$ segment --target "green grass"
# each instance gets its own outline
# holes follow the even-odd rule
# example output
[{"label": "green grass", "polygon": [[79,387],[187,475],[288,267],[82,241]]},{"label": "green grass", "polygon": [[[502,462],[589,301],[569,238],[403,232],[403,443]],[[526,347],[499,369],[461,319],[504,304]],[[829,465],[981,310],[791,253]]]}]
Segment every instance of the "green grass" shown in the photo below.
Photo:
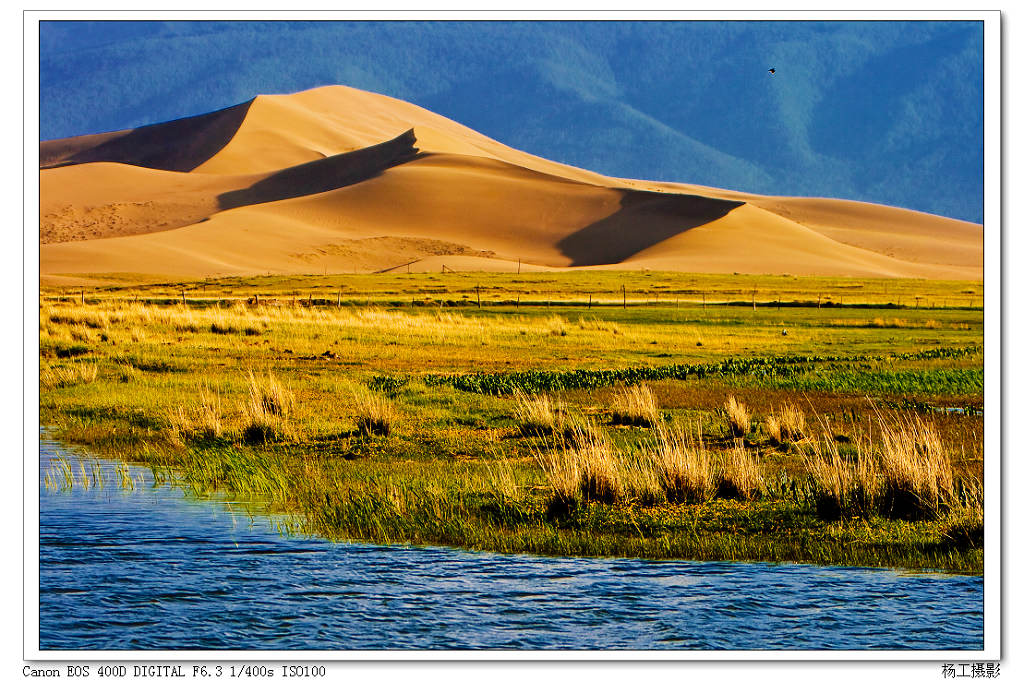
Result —
[{"label": "green grass", "polygon": [[[182,289],[193,302],[214,298],[247,299],[259,294],[263,299],[290,301],[312,298],[325,303],[337,303],[340,294],[342,304],[393,303],[428,305],[450,304],[475,306],[478,286],[483,305],[537,305],[568,303],[585,308],[589,304],[621,307],[624,287],[628,306],[699,304],[731,301],[748,305],[753,297],[760,313],[775,309],[776,301],[818,306],[819,295],[823,309],[832,310],[841,305],[871,305],[882,309],[923,311],[935,308],[981,308],[984,289],[981,282],[908,279],[860,279],[774,275],[708,274],[657,272],[578,271],[562,273],[349,274],[231,277],[209,280],[172,281],[158,277],[111,273],[96,273],[97,286],[85,288],[87,302],[109,297],[180,301]],[[46,292],[77,301],[83,289],[65,290],[53,289]]]},{"label": "green grass", "polygon": [[[981,475],[982,311],[963,304],[881,311],[871,307],[887,295],[980,296],[980,284],[967,282],[867,281],[642,273],[579,273],[571,275],[377,275],[236,279],[189,283],[188,306],[173,303],[182,290],[168,283],[124,283],[88,292],[85,307],[78,296],[48,291],[40,312],[40,421],[66,442],[85,445],[95,454],[154,466],[198,494],[226,493],[287,514],[291,530],[340,539],[424,543],[559,555],[625,555],[661,558],[784,560],[980,571],[983,557],[977,512],[947,504],[925,518],[900,519],[876,512],[831,519],[819,513],[813,478],[800,443],[771,435],[767,420],[788,403],[807,413],[805,440],[837,435],[839,455],[848,456],[858,433],[878,432],[881,405],[926,419],[950,454],[951,476],[965,482]],[[700,299],[734,300],[753,285],[789,300],[809,300],[821,289],[844,307],[703,306]],[[685,443],[700,437],[707,464],[678,456],[654,463],[667,426]],[[752,422],[738,443],[730,433],[723,407],[730,394],[749,407]],[[644,384],[650,389],[648,416],[623,418],[623,390]],[[544,463],[581,468],[560,494]],[[621,306],[621,286],[651,293],[650,304]],[[459,300],[472,290],[474,305],[439,307],[436,300]],[[681,471],[686,465],[715,479],[708,485]],[[543,398],[548,404],[535,415],[523,405]],[[932,410],[947,406],[969,408],[963,415]],[[590,442],[590,464],[576,456]],[[474,307],[478,282],[485,306]],[[600,305],[586,306],[589,291]],[[261,304],[245,304],[259,292]]]}]

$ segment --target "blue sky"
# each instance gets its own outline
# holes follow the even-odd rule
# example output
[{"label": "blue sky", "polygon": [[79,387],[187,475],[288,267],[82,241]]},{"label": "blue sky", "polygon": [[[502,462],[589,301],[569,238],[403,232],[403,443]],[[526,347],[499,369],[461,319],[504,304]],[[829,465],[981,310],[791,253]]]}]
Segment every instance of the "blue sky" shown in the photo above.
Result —
[{"label": "blue sky", "polygon": [[40,126],[43,139],[125,128],[223,108],[261,94],[290,92],[327,84],[344,84],[402,98],[441,113],[512,146],[559,161],[618,176],[695,183],[770,194],[825,196],[887,203],[979,222],[982,215],[982,24],[978,22],[395,22],[43,22],[40,27]]}]

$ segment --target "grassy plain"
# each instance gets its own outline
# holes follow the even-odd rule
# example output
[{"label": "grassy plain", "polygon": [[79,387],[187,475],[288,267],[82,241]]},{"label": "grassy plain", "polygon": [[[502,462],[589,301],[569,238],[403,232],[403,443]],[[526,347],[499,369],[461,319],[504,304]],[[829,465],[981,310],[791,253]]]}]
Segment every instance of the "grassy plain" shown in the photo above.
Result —
[{"label": "grassy plain", "polygon": [[980,282],[829,279],[584,271],[571,274],[366,274],[149,283],[132,277],[90,290],[44,290],[40,305],[40,420],[63,442],[85,445],[94,453],[165,469],[197,493],[230,493],[288,514],[291,529],[339,539],[444,544],[497,551],[670,558],[790,561],[981,571],[983,293]]}]

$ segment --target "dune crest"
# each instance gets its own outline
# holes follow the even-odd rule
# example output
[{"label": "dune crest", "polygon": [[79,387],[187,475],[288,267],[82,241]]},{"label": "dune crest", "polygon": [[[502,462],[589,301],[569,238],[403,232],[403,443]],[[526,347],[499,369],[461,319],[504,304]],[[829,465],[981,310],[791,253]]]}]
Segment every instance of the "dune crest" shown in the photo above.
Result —
[{"label": "dune crest", "polygon": [[127,272],[185,278],[243,274],[465,269],[512,271],[575,267],[688,271],[978,279],[982,277],[982,230],[980,225],[884,206],[841,200],[762,196],[689,184],[613,178],[520,152],[414,104],[342,86],[331,86],[288,95],[264,96],[209,114],[117,132],[40,143],[40,263],[42,276],[49,282],[79,282],[82,276]]}]

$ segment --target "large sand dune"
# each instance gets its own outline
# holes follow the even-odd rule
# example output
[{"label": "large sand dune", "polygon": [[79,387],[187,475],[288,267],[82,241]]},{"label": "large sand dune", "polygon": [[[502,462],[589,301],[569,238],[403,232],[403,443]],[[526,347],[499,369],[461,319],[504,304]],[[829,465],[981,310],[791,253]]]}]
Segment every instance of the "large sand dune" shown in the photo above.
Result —
[{"label": "large sand dune", "polygon": [[211,114],[125,131],[43,142],[40,146],[40,268],[48,282],[81,283],[81,277],[117,272],[181,278],[245,274],[456,269],[503,271],[582,267],[881,277],[979,279],[982,275],[982,226],[891,207],[839,200],[760,196],[693,185],[611,178],[520,152],[410,103],[340,86],[280,96],[266,96]]}]

